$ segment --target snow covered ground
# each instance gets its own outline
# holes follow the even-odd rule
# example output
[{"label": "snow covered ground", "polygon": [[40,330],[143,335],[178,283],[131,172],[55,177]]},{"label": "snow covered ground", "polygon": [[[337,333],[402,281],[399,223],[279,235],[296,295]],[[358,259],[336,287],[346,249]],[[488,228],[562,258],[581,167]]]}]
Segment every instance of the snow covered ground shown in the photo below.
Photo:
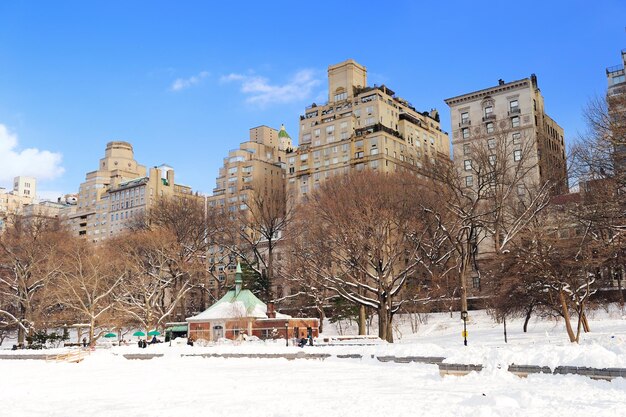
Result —
[{"label": "snow covered ground", "polygon": [[[504,343],[501,324],[493,323],[484,312],[473,312],[469,329],[469,346],[464,348],[461,337],[462,323],[444,314],[432,314],[413,335],[407,322],[399,324],[398,343],[369,346],[317,346],[303,348],[306,353],[361,353],[364,359],[345,359],[307,360],[181,357],[181,354],[210,353],[295,353],[303,349],[284,346],[284,342],[228,344],[206,347],[161,344],[142,349],[135,346],[100,348],[79,364],[38,361],[0,360],[0,416],[7,416],[205,416],[382,416],[619,416],[626,410],[626,380],[596,381],[581,376],[533,375],[523,379],[506,372],[507,364],[538,365],[574,365],[596,367],[626,367],[626,315],[615,307],[608,312],[598,311],[590,319],[592,333],[584,335],[580,345],[569,344],[561,322],[533,320],[527,334],[521,333],[521,320],[508,322],[509,344]],[[444,356],[447,362],[485,364],[483,371],[462,377],[441,377],[436,365],[383,363],[371,358],[370,354],[387,355]],[[123,353],[164,353],[163,357],[147,360],[126,360]],[[326,335],[337,331],[327,326]]]}]

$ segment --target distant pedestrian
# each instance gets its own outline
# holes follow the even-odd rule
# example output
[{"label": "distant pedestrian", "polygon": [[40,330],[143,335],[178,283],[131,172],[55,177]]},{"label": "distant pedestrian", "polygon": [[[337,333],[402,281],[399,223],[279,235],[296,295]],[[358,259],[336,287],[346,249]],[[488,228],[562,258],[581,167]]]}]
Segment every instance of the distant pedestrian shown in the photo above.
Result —
[{"label": "distant pedestrian", "polygon": [[87,340],[85,336],[82,340],[83,347],[87,347]]}]

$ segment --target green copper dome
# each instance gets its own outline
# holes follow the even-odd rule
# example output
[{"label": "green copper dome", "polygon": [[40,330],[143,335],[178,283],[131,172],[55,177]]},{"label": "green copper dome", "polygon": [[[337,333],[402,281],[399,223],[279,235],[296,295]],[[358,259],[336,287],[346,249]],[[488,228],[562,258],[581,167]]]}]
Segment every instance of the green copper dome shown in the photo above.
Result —
[{"label": "green copper dome", "polygon": [[287,132],[286,132],[284,124],[281,124],[281,127],[279,131],[278,136],[280,138],[287,138],[291,139],[291,138]]}]

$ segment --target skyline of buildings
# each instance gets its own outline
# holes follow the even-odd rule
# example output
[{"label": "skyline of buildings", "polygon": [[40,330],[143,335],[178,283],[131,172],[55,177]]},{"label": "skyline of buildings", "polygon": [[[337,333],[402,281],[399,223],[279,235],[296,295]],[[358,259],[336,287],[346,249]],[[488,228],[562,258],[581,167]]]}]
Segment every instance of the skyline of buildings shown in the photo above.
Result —
[{"label": "skyline of buildings", "polygon": [[[519,142],[519,137],[534,144],[537,169],[536,177],[543,179],[565,177],[565,143],[563,130],[544,110],[544,102],[535,76],[507,83],[501,80],[497,86],[459,95],[444,101],[449,105],[452,123],[450,137],[442,127],[437,109],[419,112],[406,100],[384,85],[367,86],[367,68],[350,59],[328,67],[328,101],[324,104],[311,103],[300,116],[298,144],[293,144],[283,125],[279,131],[263,125],[250,129],[250,139],[232,150],[224,159],[211,194],[206,196],[209,206],[225,206],[230,211],[245,210],[245,202],[252,188],[252,182],[263,182],[266,189],[285,186],[296,202],[315,189],[327,178],[353,169],[358,171],[367,167],[385,172],[406,169],[420,171],[425,163],[451,159],[458,169],[467,171],[468,141],[486,140],[489,147],[494,132],[509,131],[513,142]],[[74,230],[80,235],[91,236],[95,240],[121,232],[135,214],[150,205],[146,192],[174,195],[194,194],[191,188],[173,183],[174,170],[166,165],[148,170],[134,160],[132,144],[115,140],[109,143],[96,171],[89,172],[73,198],[73,192],[67,193],[55,203],[65,204]],[[624,68],[606,68],[610,93],[624,82]],[[24,205],[36,202],[36,188],[32,197]],[[559,193],[566,192],[567,188],[564,182],[558,189]]]}]

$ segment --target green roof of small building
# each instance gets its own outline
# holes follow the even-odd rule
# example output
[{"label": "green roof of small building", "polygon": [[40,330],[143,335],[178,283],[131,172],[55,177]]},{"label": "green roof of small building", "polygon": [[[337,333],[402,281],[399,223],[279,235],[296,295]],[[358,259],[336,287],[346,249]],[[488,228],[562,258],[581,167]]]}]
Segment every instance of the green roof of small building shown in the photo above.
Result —
[{"label": "green roof of small building", "polygon": [[290,135],[286,132],[285,127],[284,125],[281,125],[281,127],[278,133],[278,137],[281,138],[287,138],[291,139]]},{"label": "green roof of small building", "polygon": [[233,290],[228,291],[223,297],[205,311],[193,317],[187,318],[187,321],[201,321],[215,319],[246,318],[266,318],[267,306],[260,300],[249,290],[244,289],[239,291]]}]

